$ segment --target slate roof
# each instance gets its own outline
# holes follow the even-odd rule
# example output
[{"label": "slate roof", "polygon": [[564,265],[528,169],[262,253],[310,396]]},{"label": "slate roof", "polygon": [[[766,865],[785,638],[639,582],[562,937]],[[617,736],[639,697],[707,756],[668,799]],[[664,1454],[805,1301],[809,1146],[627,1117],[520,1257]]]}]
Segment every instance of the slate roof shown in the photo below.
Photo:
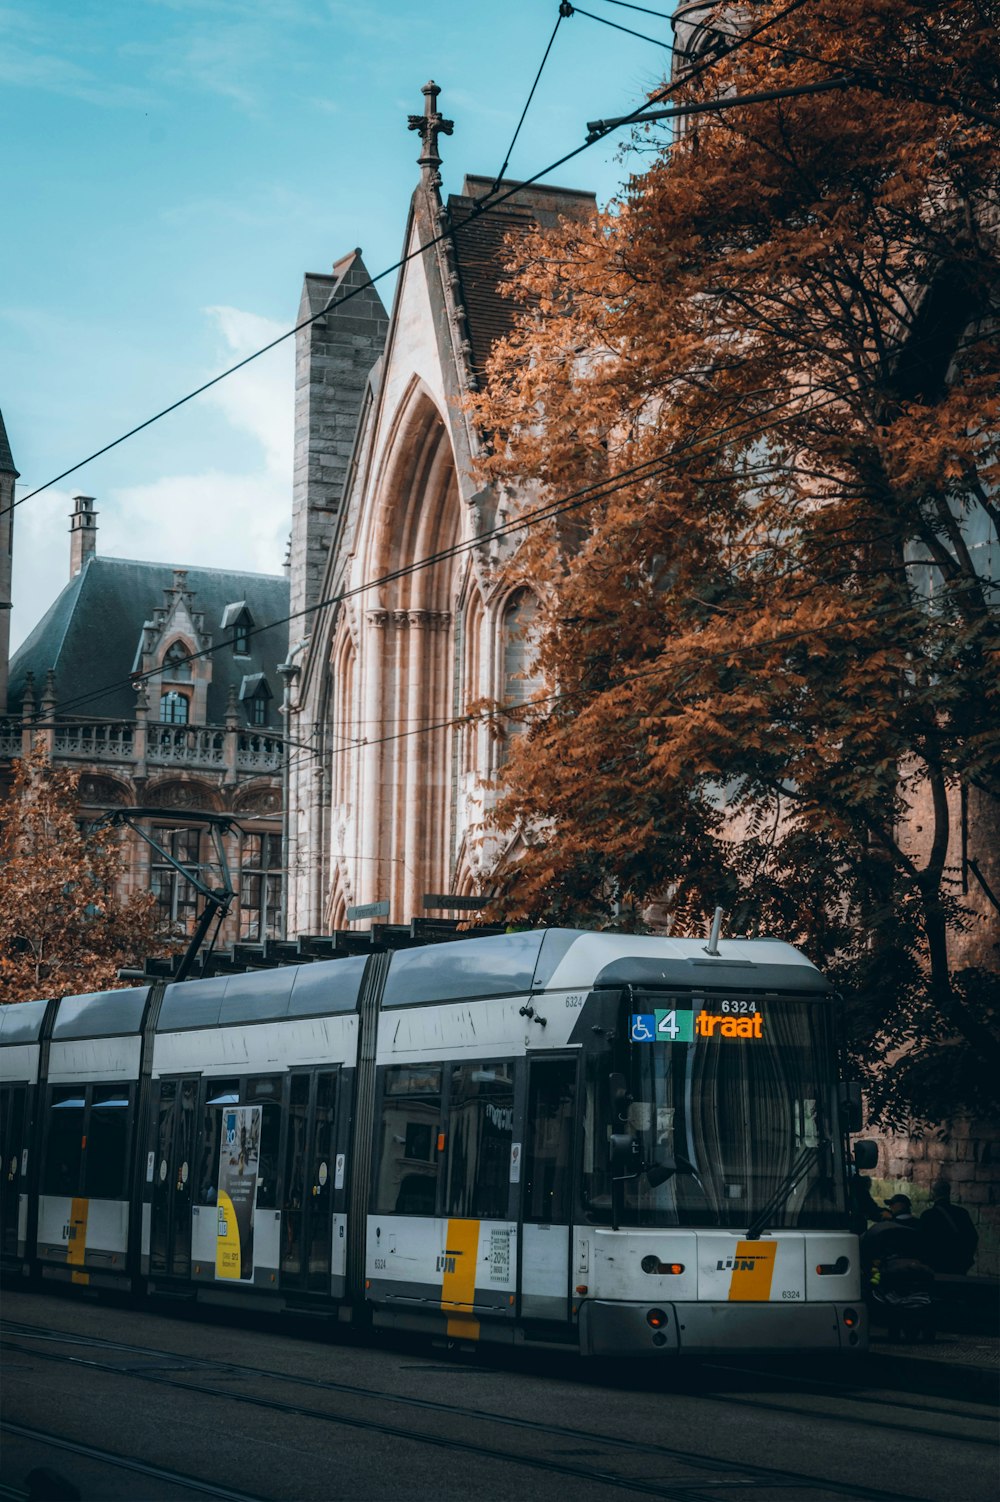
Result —
[{"label": "slate roof", "polygon": [[[504,240],[509,235],[526,235],[539,227],[553,227],[560,218],[586,219],[596,213],[596,199],[593,193],[535,184],[463,227],[478,201],[492,191],[493,183],[486,177],[466,176],[461,195],[449,195],[447,206],[452,226],[454,256],[460,279],[462,301],[466,311],[474,372],[481,378],[493,343],[511,331],[519,304],[501,291],[509,276],[504,267],[511,254]],[[499,186],[506,191],[516,184],[506,180]]]},{"label": "slate roof", "polygon": [[3,420],[2,413],[0,413],[0,473],[6,473],[18,476],[13,460],[10,446]]},{"label": "slate roof", "polygon": [[[92,555],[77,576],[68,584],[11,660],[9,702],[11,713],[21,708],[27,673],[34,673],[36,703],[50,668],[56,673],[57,714],[61,716],[133,719],[136,695],[129,682],[144,624],[165,601],[164,591],[174,584],[174,566]],[[286,618],[289,608],[289,583],[285,577],[192,567],[186,570],[186,588],[193,594],[192,609],[204,615],[204,629],[214,645],[212,680],[208,690],[208,724],[223,724],[230,687],[238,692],[247,673],[265,673],[273,691],[278,685],[277,665],[287,659],[288,623],[257,632],[250,637],[248,654],[235,657],[220,626],[227,604],[246,600],[257,627]],[[110,690],[84,704],[62,704],[107,686]]]}]

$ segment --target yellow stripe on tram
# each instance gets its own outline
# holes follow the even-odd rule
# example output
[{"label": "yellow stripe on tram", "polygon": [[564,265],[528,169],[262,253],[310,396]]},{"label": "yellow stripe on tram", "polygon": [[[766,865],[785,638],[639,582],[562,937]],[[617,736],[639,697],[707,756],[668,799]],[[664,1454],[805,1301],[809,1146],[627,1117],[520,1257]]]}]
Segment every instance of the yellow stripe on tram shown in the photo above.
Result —
[{"label": "yellow stripe on tram", "polygon": [[[81,1268],[85,1265],[87,1230],[89,1209],[89,1199],[82,1197],[74,1197],[71,1206],[68,1249],[66,1261],[70,1267]],[[82,1271],[74,1271],[71,1275],[71,1282],[78,1284],[89,1284],[89,1274]]]},{"label": "yellow stripe on tram", "polygon": [[448,1221],[447,1238],[444,1259],[441,1305],[442,1310],[448,1313],[447,1332],[449,1336],[477,1340],[480,1332],[480,1323],[473,1313],[480,1224],[478,1220],[453,1220]]},{"label": "yellow stripe on tram", "polygon": [[777,1244],[773,1241],[740,1241],[737,1245],[728,1298],[732,1301],[763,1302],[769,1301],[774,1269]]}]

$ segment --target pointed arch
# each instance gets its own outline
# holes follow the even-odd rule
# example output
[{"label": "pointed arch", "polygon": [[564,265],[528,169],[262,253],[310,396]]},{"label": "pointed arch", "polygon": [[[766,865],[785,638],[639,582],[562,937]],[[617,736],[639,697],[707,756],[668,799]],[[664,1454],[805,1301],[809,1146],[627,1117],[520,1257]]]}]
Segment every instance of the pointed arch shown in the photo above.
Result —
[{"label": "pointed arch", "polygon": [[[464,611],[464,630],[462,672],[462,696],[459,711],[462,715],[469,713],[469,708],[488,693],[488,687],[483,680],[485,609],[483,598],[477,584],[472,583]],[[485,721],[481,719],[471,719],[464,727],[462,736],[463,744],[462,770],[466,775],[474,774],[486,765],[484,754],[487,746]]]},{"label": "pointed arch", "polygon": [[346,621],[342,619],[333,644],[330,661],[332,685],[331,700],[332,759],[331,798],[335,819],[347,819],[356,804],[355,778],[357,761],[358,713],[356,690],[357,653]]},{"label": "pointed arch", "polygon": [[366,539],[359,551],[363,578],[399,575],[366,599],[361,680],[358,686],[365,751],[358,799],[366,830],[359,853],[362,881],[379,899],[389,897],[394,916],[408,918],[421,912],[423,892],[446,889],[449,878],[458,740],[450,724],[456,705],[454,612],[466,560],[450,554],[462,534],[463,518],[453,446],[446,421],[422,383],[414,379],[399,406],[376,487],[369,500],[370,518]]},{"label": "pointed arch", "polygon": [[183,637],[176,636],[168,644],[162,654],[160,664],[163,679],[168,679],[173,682],[192,682],[192,664],[190,659],[195,650]]}]

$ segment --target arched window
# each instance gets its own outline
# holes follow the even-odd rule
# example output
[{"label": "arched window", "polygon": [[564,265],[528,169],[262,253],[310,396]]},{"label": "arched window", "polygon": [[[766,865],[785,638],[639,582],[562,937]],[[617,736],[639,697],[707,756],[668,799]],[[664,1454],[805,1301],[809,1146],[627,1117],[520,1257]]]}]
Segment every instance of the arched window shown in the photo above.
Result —
[{"label": "arched window", "polygon": [[502,640],[502,697],[504,704],[514,706],[526,703],[536,694],[541,682],[535,671],[537,652],[536,628],[538,605],[535,596],[523,589],[511,596],[503,610],[501,630]]},{"label": "arched window", "polygon": [[186,696],[171,690],[160,698],[160,720],[164,723],[170,724],[187,725],[189,717],[189,702]]},{"label": "arched window", "polygon": [[187,650],[181,641],[175,640],[168,648],[162,659],[162,669],[164,678],[181,682],[190,682],[192,678],[191,664],[188,658]]}]

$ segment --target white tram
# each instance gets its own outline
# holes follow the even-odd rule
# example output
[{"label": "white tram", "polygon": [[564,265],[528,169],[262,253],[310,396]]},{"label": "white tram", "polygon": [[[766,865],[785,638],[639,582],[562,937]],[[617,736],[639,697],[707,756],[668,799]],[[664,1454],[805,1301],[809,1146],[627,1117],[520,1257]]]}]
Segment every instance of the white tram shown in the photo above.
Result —
[{"label": "white tram", "polygon": [[543,1343],[596,1355],[665,1356],[725,1351],[862,1350],[866,1342],[857,1245],[847,1202],[847,1128],[837,1074],[837,1003],[828,983],[798,951],[776,940],[722,940],[710,954],[701,941],[550,929],[459,940],[216,977],[0,1008],[0,1252],[6,1272],[226,1302],[259,1301],[466,1341]]}]

